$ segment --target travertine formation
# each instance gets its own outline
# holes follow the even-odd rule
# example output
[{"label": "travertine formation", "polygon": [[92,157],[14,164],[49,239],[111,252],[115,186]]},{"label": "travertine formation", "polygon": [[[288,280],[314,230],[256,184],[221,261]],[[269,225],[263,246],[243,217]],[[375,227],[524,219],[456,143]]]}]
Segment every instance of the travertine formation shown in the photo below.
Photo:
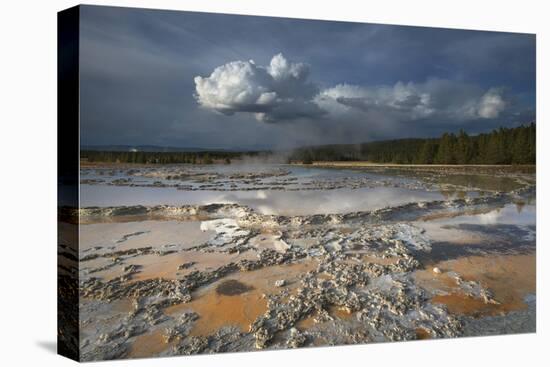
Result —
[{"label": "travertine formation", "polygon": [[[432,297],[441,291],[425,288],[414,275],[417,270],[428,267],[435,277],[444,275],[452,279],[462,295],[486,304],[499,304],[492,291],[476,280],[466,280],[458,273],[430,266],[430,254],[436,245],[418,223],[434,217],[454,217],[471,213],[488,212],[534,195],[534,186],[527,184],[518,189],[454,199],[412,203],[376,210],[338,214],[300,215],[266,215],[243,205],[235,204],[86,207],[77,211],[65,209],[64,217],[83,223],[130,222],[137,220],[170,220],[199,222],[200,230],[209,234],[208,240],[190,246],[174,243],[159,246],[149,245],[118,248],[149,232],[142,230],[125,234],[110,246],[94,246],[66,256],[79,257],[79,290],[82,333],[80,343],[83,360],[100,360],[135,356],[140,338],[149,338],[161,346],[149,355],[173,355],[344,344],[452,337],[475,334],[481,324],[473,319],[450,313],[445,305],[432,302]],[[260,300],[266,307],[243,328],[229,322],[210,333],[198,333],[194,331],[203,316],[200,311],[193,311],[194,302],[216,285],[217,297],[242,297],[259,287],[252,281],[247,284],[232,278],[251,272],[265,272],[276,268],[284,269],[270,283]],[[195,173],[170,169],[133,172],[129,175],[166,180],[192,179],[205,185],[222,180],[241,180],[257,186],[264,180],[281,180],[290,185],[296,184],[286,171],[237,175],[199,172]],[[172,277],[144,276],[149,263],[175,257]],[[215,266],[201,267],[201,260],[186,260],[186,254],[194,256],[222,256],[225,260]],[[517,227],[517,231],[524,231],[523,250],[534,250],[534,238],[528,237],[531,229]],[[516,321],[514,332],[530,325],[528,316],[519,313],[512,316]],[[499,236],[504,239],[518,234],[500,229]],[[109,182],[115,186],[131,184],[130,180]],[[467,229],[480,232],[493,230],[485,227]],[[489,328],[498,321],[484,319]],[[487,246],[487,254],[500,248]],[[350,181],[345,185],[364,184]],[[222,314],[231,310],[218,309]],[[182,311],[171,312],[174,307]]]}]

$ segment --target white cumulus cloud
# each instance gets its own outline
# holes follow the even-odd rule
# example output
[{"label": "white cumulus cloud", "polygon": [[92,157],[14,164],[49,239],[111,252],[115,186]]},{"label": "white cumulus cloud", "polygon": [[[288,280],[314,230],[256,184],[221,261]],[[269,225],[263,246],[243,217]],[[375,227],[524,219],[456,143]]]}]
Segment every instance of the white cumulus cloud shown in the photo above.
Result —
[{"label": "white cumulus cloud", "polygon": [[437,79],[432,79],[422,83],[408,83],[398,82],[392,86],[362,86],[342,84],[321,91],[315,99],[317,104],[334,115],[338,115],[361,112],[365,115],[382,114],[391,117],[395,120],[404,122],[430,118],[439,118],[441,122],[450,121],[461,121],[477,119],[490,119],[497,118],[501,112],[505,110],[508,104],[502,94],[501,90],[494,88],[485,91],[477,86],[453,81]]},{"label": "white cumulus cloud", "polygon": [[317,92],[317,88],[307,81],[309,70],[307,64],[290,62],[281,54],[276,54],[267,67],[259,66],[253,61],[234,61],[218,67],[207,77],[198,76],[194,78],[196,89],[195,97],[201,106],[229,115],[239,112],[254,113],[258,120],[268,122],[320,115],[322,111],[312,102],[312,98]]},{"label": "white cumulus cloud", "polygon": [[492,88],[483,95],[479,104],[478,111],[479,117],[486,118],[494,118],[498,117],[501,112],[505,109],[507,104],[503,98],[500,91],[494,88]]}]

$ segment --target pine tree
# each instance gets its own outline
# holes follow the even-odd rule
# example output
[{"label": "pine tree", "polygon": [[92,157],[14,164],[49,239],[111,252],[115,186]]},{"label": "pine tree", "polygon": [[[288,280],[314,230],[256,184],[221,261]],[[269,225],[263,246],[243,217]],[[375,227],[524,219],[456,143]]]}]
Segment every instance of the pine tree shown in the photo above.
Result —
[{"label": "pine tree", "polygon": [[458,136],[457,141],[455,153],[456,161],[457,164],[468,164],[471,162],[473,155],[472,143],[470,138],[463,129],[461,129]]}]

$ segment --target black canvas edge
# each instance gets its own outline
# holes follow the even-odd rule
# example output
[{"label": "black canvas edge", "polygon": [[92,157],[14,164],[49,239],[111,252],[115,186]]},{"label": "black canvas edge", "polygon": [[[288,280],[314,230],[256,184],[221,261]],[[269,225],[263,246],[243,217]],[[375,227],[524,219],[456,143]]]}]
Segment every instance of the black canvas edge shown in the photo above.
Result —
[{"label": "black canvas edge", "polygon": [[58,223],[57,297],[57,353],[73,360],[80,361],[79,324],[78,265],[79,233],[78,213],[79,203],[79,147],[80,143],[79,130],[79,43],[80,7],[77,6],[58,12],[57,17],[57,120],[57,137]]}]

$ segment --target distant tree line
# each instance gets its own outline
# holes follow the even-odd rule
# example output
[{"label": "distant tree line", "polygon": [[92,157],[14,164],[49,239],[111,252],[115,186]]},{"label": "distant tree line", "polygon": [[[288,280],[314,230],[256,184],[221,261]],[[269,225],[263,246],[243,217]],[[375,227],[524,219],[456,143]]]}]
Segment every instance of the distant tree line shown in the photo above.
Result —
[{"label": "distant tree line", "polygon": [[[293,150],[289,157],[288,161],[298,161],[309,164],[315,161],[367,161],[375,163],[418,164],[536,164],[536,124],[532,123],[514,128],[500,128],[487,133],[476,135],[468,135],[462,130],[457,133],[445,133],[439,138],[385,140],[359,144],[326,145],[300,148]],[[233,160],[245,157],[268,158],[272,153],[268,151],[247,152],[219,151],[184,152],[113,151],[82,150],[81,157],[89,162],[157,164],[174,164],[178,163],[197,164],[229,163]]]},{"label": "distant tree line", "polygon": [[[120,163],[159,164],[172,164],[181,163],[196,164],[231,163],[231,160],[242,157],[245,153],[239,152],[171,152],[119,151],[105,151],[85,150],[80,153],[81,159],[85,159],[89,162]],[[255,156],[259,154],[258,152],[247,152],[246,156]]]},{"label": "distant tree line", "polygon": [[439,138],[417,139],[404,139],[380,141],[358,144],[328,145],[295,149],[290,157],[290,161],[300,161],[306,164],[310,164],[314,161],[368,161],[376,163],[417,164],[535,164],[536,158],[536,127],[534,123],[513,128],[500,128],[487,133],[476,135],[469,135],[461,129],[458,134],[450,133],[445,133]]}]

